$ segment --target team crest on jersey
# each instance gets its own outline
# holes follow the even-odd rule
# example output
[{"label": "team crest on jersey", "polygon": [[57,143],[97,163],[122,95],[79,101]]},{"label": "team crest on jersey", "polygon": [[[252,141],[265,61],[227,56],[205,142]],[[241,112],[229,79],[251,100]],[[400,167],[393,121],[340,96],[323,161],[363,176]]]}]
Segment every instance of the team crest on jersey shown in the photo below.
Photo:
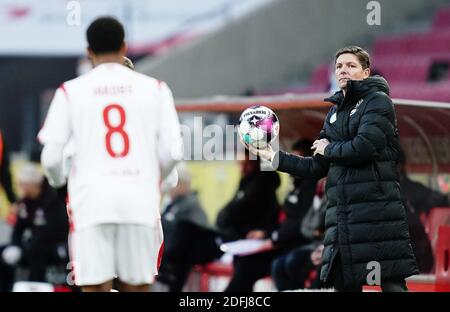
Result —
[{"label": "team crest on jersey", "polygon": [[336,121],[337,117],[337,113],[336,112],[331,116],[330,121],[330,123],[334,123]]},{"label": "team crest on jersey", "polygon": [[351,116],[357,111],[358,107],[362,104],[363,100],[362,98],[361,100],[359,100],[355,106],[355,108],[350,112],[350,116]]}]

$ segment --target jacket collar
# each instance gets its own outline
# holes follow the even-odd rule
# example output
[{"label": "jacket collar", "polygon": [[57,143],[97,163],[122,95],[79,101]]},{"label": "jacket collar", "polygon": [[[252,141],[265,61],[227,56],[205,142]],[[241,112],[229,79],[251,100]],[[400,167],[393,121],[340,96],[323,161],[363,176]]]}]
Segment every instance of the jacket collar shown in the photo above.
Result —
[{"label": "jacket collar", "polygon": [[357,80],[351,80],[347,81],[347,91],[345,97],[342,91],[339,91],[324,100],[335,104],[338,106],[338,109],[342,109],[350,103],[354,103],[364,97],[373,92],[381,91],[389,95],[389,86],[386,80],[382,76],[377,75],[369,77],[363,80],[355,81]]}]

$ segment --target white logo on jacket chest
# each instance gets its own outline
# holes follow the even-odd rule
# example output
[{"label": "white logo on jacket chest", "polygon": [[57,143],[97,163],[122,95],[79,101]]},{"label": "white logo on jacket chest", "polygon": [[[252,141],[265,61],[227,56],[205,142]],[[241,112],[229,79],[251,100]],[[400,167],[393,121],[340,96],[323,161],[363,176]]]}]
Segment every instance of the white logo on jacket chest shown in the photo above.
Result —
[{"label": "white logo on jacket chest", "polygon": [[359,100],[355,106],[355,108],[350,112],[350,116],[351,116],[357,111],[358,107],[362,104],[363,100],[362,98],[361,100]]},{"label": "white logo on jacket chest", "polygon": [[337,117],[337,113],[334,113],[330,118],[330,123],[334,123],[336,121]]}]

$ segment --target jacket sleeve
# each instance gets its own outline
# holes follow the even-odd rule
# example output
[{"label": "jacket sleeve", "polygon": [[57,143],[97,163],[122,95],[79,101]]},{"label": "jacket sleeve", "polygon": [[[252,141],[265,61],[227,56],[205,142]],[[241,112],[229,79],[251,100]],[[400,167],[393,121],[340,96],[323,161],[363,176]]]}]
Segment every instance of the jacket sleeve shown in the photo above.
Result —
[{"label": "jacket sleeve", "polygon": [[327,175],[329,167],[329,162],[324,156],[318,155],[311,157],[304,157],[293,155],[279,150],[275,156],[274,162],[278,161],[277,171],[285,172],[297,177],[306,178],[311,178],[319,180]]},{"label": "jacket sleeve", "polygon": [[357,134],[354,138],[348,141],[332,142],[325,148],[325,157],[333,162],[352,162],[359,163],[372,161],[386,146],[388,142],[388,137],[393,137],[395,134],[395,114],[392,102],[388,96],[380,94],[367,104],[366,109],[361,118]]},{"label": "jacket sleeve", "polygon": [[[326,176],[327,176],[329,167],[329,160],[321,155],[317,155],[312,157],[302,157],[294,155],[282,151],[278,151],[275,155],[272,161],[272,167],[277,170],[283,172],[299,177],[309,179],[314,179],[318,180]],[[332,107],[329,111],[325,119],[324,124],[319,134],[318,139],[327,138],[326,129],[326,122],[335,111],[337,107]]]}]

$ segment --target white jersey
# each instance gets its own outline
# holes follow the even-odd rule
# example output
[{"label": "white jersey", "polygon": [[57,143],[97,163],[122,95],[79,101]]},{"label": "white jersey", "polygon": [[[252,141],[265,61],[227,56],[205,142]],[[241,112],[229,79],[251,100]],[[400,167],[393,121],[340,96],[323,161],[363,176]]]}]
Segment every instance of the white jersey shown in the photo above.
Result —
[{"label": "white jersey", "polygon": [[73,154],[68,181],[71,215],[71,220],[77,228],[106,223],[146,224],[154,227],[159,221],[160,190],[161,170],[166,175],[176,163],[175,158],[181,149],[181,133],[179,123],[170,89],[165,83],[133,71],[118,63],[106,63],[98,66],[86,74],[65,83],[56,91],[43,127],[37,136],[44,146],[42,163],[50,182],[55,186],[61,185],[64,180],[62,160],[64,146],[73,139]]}]

